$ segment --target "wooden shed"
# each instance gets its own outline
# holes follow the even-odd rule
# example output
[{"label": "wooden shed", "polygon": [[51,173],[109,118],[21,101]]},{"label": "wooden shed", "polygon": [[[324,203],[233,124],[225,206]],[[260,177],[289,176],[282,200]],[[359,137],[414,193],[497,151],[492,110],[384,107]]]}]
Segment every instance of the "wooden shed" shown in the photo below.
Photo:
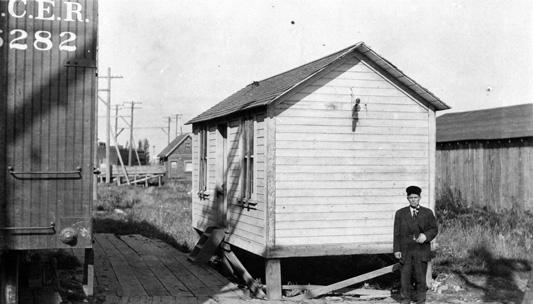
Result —
[{"label": "wooden shed", "polygon": [[161,164],[165,165],[166,171],[166,176],[167,180],[178,180],[190,182],[192,177],[192,138],[191,133],[185,133],[178,136],[173,140],[157,155]]},{"label": "wooden shed", "polygon": [[533,145],[533,103],[513,106],[441,115],[437,120],[437,197],[443,199],[450,196],[471,205],[484,206],[497,210],[515,207],[533,211]]},{"label": "wooden shed", "polygon": [[414,183],[423,189],[422,204],[434,209],[435,139],[435,111],[449,108],[440,99],[405,75],[399,69],[361,42],[330,55],[266,79],[253,82],[188,122],[193,128],[193,204],[192,226],[202,232],[209,226],[226,227],[228,243],[266,258],[267,276],[279,274],[279,259],[289,257],[392,253],[394,211],[407,204],[404,188]]}]

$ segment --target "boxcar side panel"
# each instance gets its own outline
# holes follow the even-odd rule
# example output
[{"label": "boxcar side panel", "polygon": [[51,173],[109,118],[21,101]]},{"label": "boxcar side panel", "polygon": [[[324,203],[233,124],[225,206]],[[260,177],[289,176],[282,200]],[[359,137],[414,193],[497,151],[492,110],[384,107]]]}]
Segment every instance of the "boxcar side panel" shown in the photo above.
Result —
[{"label": "boxcar side panel", "polygon": [[[0,68],[3,82],[0,94],[0,102],[6,109],[0,117],[1,136],[3,140],[0,174],[1,204],[4,216],[0,221],[6,247],[12,249],[33,249],[67,247],[91,247],[91,215],[93,196],[93,168],[95,129],[97,28],[97,0],[70,2],[57,0],[39,4],[35,1],[0,1],[0,29],[2,61]],[[58,237],[61,230],[72,226],[78,233],[77,241],[68,245],[60,242]]]}]

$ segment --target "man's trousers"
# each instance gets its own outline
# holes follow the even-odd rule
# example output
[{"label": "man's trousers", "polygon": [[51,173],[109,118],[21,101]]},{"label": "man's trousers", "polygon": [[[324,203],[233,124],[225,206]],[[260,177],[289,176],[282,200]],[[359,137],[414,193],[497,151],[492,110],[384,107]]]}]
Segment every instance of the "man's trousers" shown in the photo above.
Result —
[{"label": "man's trousers", "polygon": [[411,292],[412,282],[411,280],[414,275],[416,287],[416,297],[417,303],[425,303],[427,286],[426,281],[427,261],[423,261],[418,257],[414,254],[407,254],[407,257],[402,257],[401,270],[401,295],[403,300],[407,301],[411,299]]}]

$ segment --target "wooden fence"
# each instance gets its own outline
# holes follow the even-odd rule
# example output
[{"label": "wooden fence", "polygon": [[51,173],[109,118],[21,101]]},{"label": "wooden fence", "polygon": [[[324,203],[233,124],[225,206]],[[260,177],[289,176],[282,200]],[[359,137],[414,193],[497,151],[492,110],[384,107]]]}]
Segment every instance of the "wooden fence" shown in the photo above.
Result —
[{"label": "wooden fence", "polygon": [[[150,166],[113,166],[112,171],[112,175],[111,180],[119,185],[124,184],[136,184],[141,183],[148,187],[148,183],[153,183],[157,182],[158,185],[161,186],[163,176],[166,174],[166,169],[164,166],[156,165]],[[99,182],[103,182],[105,179],[105,175],[101,174],[99,177]]]},{"label": "wooden fence", "polygon": [[496,210],[506,209],[517,207],[533,211],[533,137],[506,140],[472,141],[438,143],[436,157],[436,192],[438,200],[450,195],[472,205],[489,207]]}]

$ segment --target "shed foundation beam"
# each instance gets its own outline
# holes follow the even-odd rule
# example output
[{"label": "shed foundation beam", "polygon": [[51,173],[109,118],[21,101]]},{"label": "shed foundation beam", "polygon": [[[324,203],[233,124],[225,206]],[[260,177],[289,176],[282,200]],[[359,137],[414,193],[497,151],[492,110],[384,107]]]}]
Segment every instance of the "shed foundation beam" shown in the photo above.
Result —
[{"label": "shed foundation beam", "polygon": [[268,299],[273,300],[277,300],[281,299],[282,295],[281,274],[281,268],[280,259],[267,259],[265,263],[265,275],[267,290],[267,295]]}]

